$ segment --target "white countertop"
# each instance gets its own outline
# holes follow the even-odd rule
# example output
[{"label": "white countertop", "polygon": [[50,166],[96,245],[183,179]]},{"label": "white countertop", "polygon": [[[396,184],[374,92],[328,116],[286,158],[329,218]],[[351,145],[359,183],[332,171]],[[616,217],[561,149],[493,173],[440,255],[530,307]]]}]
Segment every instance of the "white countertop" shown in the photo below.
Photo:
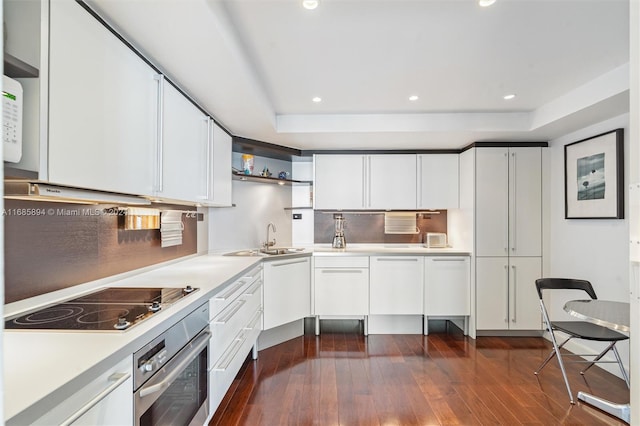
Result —
[{"label": "white countertop", "polygon": [[442,248],[427,248],[420,244],[349,244],[343,249],[333,249],[330,244],[317,244],[313,246],[313,251],[314,255],[322,256],[327,255],[420,255],[431,256],[438,255],[453,256],[457,255],[462,256],[468,256],[471,252],[450,247]]},{"label": "white countertop", "polygon": [[[125,286],[130,287],[175,287],[182,288],[188,285],[200,289],[191,296],[185,298],[125,332],[16,331],[7,329],[3,334],[4,362],[4,415],[10,424],[26,424],[34,420],[62,401],[65,396],[79,389],[112,365],[133,353],[164,331],[181,318],[206,302],[226,284],[238,279],[243,272],[264,260],[273,260],[290,255],[270,257],[225,256],[221,253],[194,257],[149,269],[145,268],[144,272],[109,282],[101,287]],[[470,253],[451,248],[426,248],[419,244],[348,244],[345,249],[333,249],[330,244],[317,244],[292,256],[309,255],[322,256],[367,255],[468,255]],[[87,286],[77,286],[79,293],[86,293]],[[76,297],[67,289],[65,299]],[[53,294],[49,303],[59,300],[59,296]],[[4,312],[7,316],[15,312]]]},{"label": "white countertop", "polygon": [[4,418],[14,424],[28,424],[60,402],[60,399],[87,384],[93,378],[123,358],[132,354],[166,329],[176,321],[207,301],[224,285],[240,277],[242,272],[259,263],[263,259],[252,257],[230,257],[215,255],[205,255],[164,266],[119,281],[111,282],[108,286],[160,287],[183,287],[188,284],[200,289],[194,293],[125,332],[113,332],[25,331],[5,330],[3,334],[4,363],[3,367],[4,381]]}]

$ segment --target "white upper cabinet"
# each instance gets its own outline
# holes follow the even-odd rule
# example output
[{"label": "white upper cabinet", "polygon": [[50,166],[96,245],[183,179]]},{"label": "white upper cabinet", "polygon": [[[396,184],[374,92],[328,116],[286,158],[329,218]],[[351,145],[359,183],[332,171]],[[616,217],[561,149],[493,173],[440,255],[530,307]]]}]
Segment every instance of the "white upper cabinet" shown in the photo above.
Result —
[{"label": "white upper cabinet", "polygon": [[314,209],[415,209],[416,177],[416,155],[341,155],[323,154],[314,156]]},{"label": "white upper cabinet", "polygon": [[158,144],[159,153],[158,160],[162,167],[158,168],[156,194],[160,198],[197,202],[205,202],[208,198],[207,188],[208,174],[207,166],[211,163],[206,154],[210,154],[209,141],[208,117],[203,113],[175,88],[165,80],[161,79],[160,83],[163,87],[161,91],[162,129]]},{"label": "white upper cabinet", "polygon": [[366,155],[330,155],[314,155],[314,209],[365,209],[365,167]]},{"label": "white upper cabinet", "polygon": [[158,90],[152,69],[77,3],[72,1],[52,1],[50,5],[49,121],[48,160],[50,182],[103,190],[153,196],[157,118],[157,106]]},{"label": "white upper cabinet", "polygon": [[232,179],[231,175],[232,155],[232,137],[210,119],[210,146],[211,154],[209,172],[209,205],[216,206],[232,206]]},{"label": "white upper cabinet", "polygon": [[412,210],[416,208],[416,154],[393,154],[391,155],[367,155],[367,186],[366,191],[367,209],[403,209]]},{"label": "white upper cabinet", "polygon": [[418,154],[417,159],[417,209],[451,209],[459,207],[459,154]]},{"label": "white upper cabinet", "polygon": [[541,207],[541,147],[533,148],[479,148],[476,152],[476,245],[478,256],[541,256],[541,236],[542,232]]}]

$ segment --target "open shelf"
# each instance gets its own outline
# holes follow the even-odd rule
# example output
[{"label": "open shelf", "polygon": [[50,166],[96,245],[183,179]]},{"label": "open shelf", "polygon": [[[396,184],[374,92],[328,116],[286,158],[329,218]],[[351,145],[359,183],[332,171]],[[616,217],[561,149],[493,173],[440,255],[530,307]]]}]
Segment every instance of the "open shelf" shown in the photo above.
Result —
[{"label": "open shelf", "polygon": [[266,177],[255,175],[247,175],[240,173],[232,172],[232,177],[234,180],[256,182],[271,184],[286,185],[312,185],[312,181],[302,181],[290,179],[280,179],[276,177]]},{"label": "open shelf", "polygon": [[4,74],[12,78],[37,78],[39,75],[39,70],[23,61],[5,52],[4,55]]}]

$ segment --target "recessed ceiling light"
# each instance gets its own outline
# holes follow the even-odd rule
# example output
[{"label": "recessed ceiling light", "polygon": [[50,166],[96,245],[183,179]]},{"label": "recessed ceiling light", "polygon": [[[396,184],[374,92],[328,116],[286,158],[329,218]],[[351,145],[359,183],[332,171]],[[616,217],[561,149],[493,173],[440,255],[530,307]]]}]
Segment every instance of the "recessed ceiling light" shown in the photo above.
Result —
[{"label": "recessed ceiling light", "polygon": [[303,0],[302,4],[305,9],[312,10],[317,8],[319,3],[319,0]]},{"label": "recessed ceiling light", "polygon": [[323,100],[319,97],[316,97],[312,98],[312,100],[314,103],[318,103],[322,101]]},{"label": "recessed ceiling light", "polygon": [[496,0],[479,0],[478,2],[479,6],[483,7],[487,7],[492,5],[494,4]]},{"label": "recessed ceiling light", "polygon": [[502,99],[509,100],[513,99],[517,96],[514,94],[508,94],[502,97],[504,98]]},{"label": "recessed ceiling light", "polygon": [[410,101],[416,101],[420,98],[416,95],[411,95],[409,98]]}]

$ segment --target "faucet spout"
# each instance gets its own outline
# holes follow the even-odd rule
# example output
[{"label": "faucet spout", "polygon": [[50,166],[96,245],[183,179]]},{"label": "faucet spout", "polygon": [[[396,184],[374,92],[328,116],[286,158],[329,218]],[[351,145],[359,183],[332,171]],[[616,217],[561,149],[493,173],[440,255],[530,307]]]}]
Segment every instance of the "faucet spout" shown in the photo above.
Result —
[{"label": "faucet spout", "polygon": [[266,240],[264,244],[263,243],[264,248],[268,248],[275,245],[276,244],[276,240],[274,237],[273,241],[270,241],[270,228],[274,233],[276,232],[276,228],[274,224],[270,222],[267,226],[266,233]]}]

